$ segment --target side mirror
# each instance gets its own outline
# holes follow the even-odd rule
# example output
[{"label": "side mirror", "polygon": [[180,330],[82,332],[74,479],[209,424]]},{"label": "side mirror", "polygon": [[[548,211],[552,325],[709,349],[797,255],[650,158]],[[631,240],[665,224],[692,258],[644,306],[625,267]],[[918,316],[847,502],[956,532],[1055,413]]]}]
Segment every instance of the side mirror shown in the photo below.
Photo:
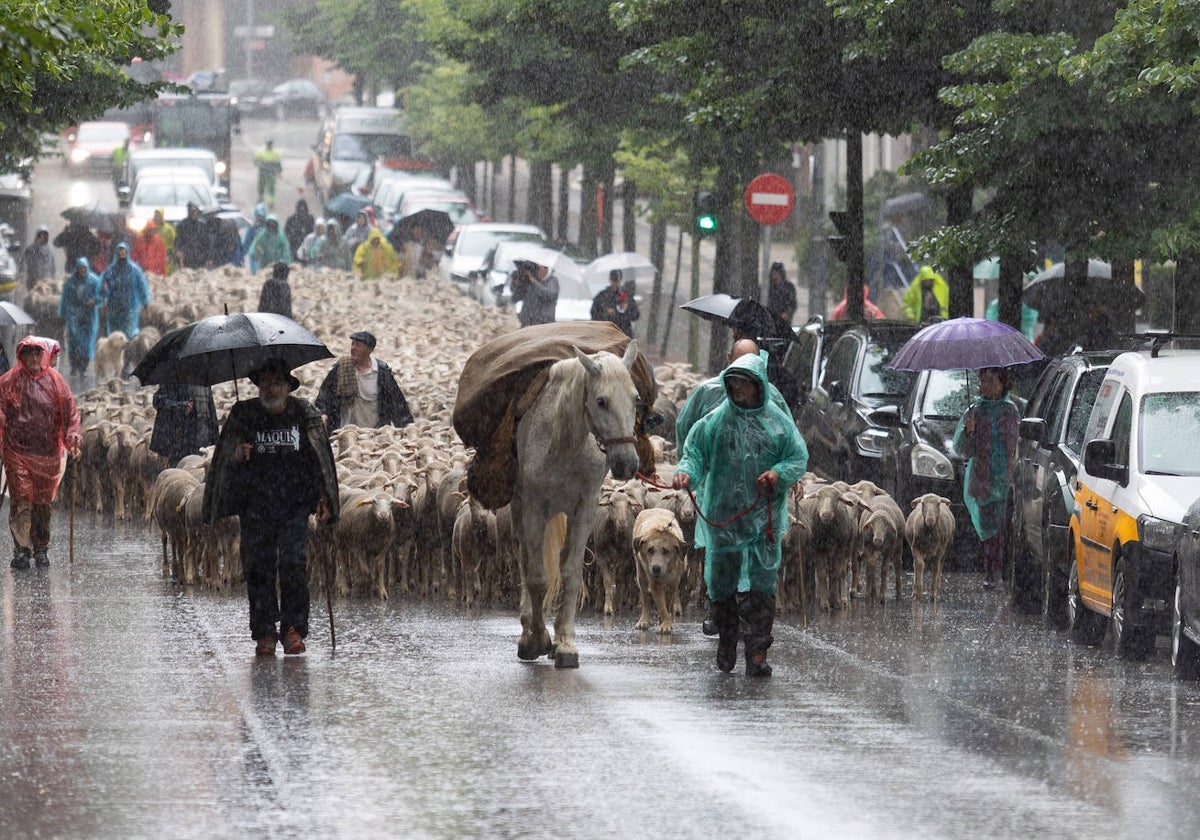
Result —
[{"label": "side mirror", "polygon": [[1116,464],[1116,452],[1114,440],[1106,439],[1098,439],[1087,442],[1084,452],[1084,468],[1087,473],[1098,478],[1109,479],[1123,485],[1128,484],[1128,465]]},{"label": "side mirror", "polygon": [[1019,436],[1024,439],[1030,440],[1040,444],[1045,443],[1046,425],[1045,420],[1041,418],[1022,418],[1019,424]]},{"label": "side mirror", "polygon": [[898,406],[890,405],[884,405],[872,411],[868,414],[868,418],[871,423],[876,426],[888,428],[899,428],[901,424],[900,421],[900,411]]}]

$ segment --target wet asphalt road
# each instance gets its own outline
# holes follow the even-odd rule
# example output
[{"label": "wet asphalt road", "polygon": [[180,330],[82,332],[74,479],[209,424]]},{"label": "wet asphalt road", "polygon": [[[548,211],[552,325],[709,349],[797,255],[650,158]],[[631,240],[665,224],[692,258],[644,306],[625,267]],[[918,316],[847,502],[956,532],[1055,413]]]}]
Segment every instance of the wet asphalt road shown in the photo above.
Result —
[{"label": "wet asphalt road", "polygon": [[256,660],[247,630],[244,594],[181,588],[160,577],[157,535],[128,524],[78,516],[75,564],[67,564],[67,515],[56,510],[51,569],[0,572],[0,837],[429,837],[560,838],[1189,837],[1200,833],[1200,687],[1173,683],[1163,647],[1147,663],[1121,664],[1103,649],[1081,650],[1033,618],[1011,614],[1001,592],[983,592],[977,574],[951,573],[940,605],[853,603],[849,613],[817,618],[805,629],[796,614],[778,621],[770,681],[720,674],[711,664],[713,646],[689,615],[669,638],[633,630],[633,614],[607,621],[586,611],[580,627],[581,669],[557,672],[548,659],[527,665],[514,657],[519,621],[510,610],[477,613],[408,601],[335,603],[338,649],[331,652],[323,602],[315,614],[307,655]]}]

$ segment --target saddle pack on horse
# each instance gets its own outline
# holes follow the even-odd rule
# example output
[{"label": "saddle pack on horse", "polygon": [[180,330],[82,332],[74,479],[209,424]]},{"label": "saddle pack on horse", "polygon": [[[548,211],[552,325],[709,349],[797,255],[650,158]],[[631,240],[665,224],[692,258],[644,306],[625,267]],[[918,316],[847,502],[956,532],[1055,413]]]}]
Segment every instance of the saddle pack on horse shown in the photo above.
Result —
[{"label": "saddle pack on horse", "polygon": [[[502,508],[511,500],[516,484],[516,429],[523,413],[533,404],[546,382],[548,368],[556,362],[574,357],[574,347],[588,354],[605,351],[621,356],[631,339],[610,322],[586,321],[528,326],[504,335],[480,347],[469,357],[461,375],[452,420],[455,430],[466,446],[474,447],[475,454],[467,470],[468,491],[488,509]],[[640,351],[630,373],[641,403],[635,429],[636,445],[643,473],[653,474],[654,466],[653,450],[643,429],[645,414],[654,405],[656,393],[652,367]]]}]

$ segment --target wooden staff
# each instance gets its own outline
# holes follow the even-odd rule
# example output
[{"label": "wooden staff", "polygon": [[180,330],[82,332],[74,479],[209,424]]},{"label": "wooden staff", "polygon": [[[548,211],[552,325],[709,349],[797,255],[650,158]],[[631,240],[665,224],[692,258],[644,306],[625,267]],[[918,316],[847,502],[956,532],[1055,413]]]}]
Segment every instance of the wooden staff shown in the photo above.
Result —
[{"label": "wooden staff", "polygon": [[[336,651],[336,637],[332,604],[332,591],[334,584],[333,566],[334,556],[332,552],[322,552],[327,555],[325,567],[327,606],[329,621],[329,625],[331,640],[331,651]],[[332,525],[322,524],[318,527],[332,529]],[[328,539],[332,540],[332,534],[330,534]]]},{"label": "wooden staff", "polygon": [[69,521],[69,563],[73,564],[74,559],[75,547],[74,539],[75,535],[75,523],[76,493],[77,483],[76,479],[78,458],[71,457],[70,496]]}]

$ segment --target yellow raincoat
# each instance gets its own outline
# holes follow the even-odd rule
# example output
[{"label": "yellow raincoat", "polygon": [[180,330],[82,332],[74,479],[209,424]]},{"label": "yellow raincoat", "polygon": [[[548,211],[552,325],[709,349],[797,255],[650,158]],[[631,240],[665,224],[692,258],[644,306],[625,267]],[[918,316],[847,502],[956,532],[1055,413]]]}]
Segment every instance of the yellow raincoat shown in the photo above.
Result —
[{"label": "yellow raincoat", "polygon": [[378,228],[372,228],[366,240],[356,248],[353,262],[355,270],[359,272],[363,280],[374,279],[386,276],[397,276],[400,264],[399,258],[391,244],[387,242]]}]

